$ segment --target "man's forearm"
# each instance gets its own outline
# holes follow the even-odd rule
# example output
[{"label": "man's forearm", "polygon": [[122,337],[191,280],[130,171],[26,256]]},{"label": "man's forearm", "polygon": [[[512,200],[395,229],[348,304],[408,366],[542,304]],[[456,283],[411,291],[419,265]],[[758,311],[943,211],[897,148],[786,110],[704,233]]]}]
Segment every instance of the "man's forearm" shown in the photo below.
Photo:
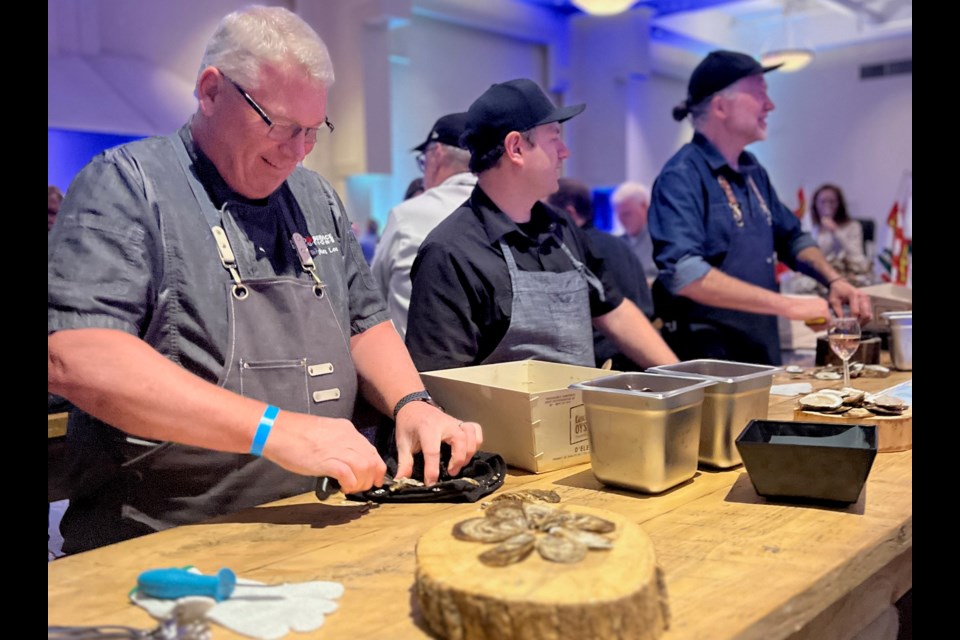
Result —
[{"label": "man's forearm", "polygon": [[704,277],[694,281],[679,291],[679,294],[704,305],[761,314],[784,315],[784,298],[779,294],[731,276],[715,268],[711,268]]},{"label": "man's forearm", "polygon": [[76,406],[103,421],[132,435],[153,440],[174,442],[228,452],[248,452],[263,406],[262,402],[240,396],[204,380],[169,360],[138,338],[118,330],[89,328],[58,331],[48,337],[48,390],[69,399]]},{"label": "man's forearm", "polygon": [[402,397],[412,392],[424,389],[424,385],[404,343],[389,319],[351,338],[351,351],[361,384],[361,390],[372,405],[386,415],[392,417],[393,408]]}]

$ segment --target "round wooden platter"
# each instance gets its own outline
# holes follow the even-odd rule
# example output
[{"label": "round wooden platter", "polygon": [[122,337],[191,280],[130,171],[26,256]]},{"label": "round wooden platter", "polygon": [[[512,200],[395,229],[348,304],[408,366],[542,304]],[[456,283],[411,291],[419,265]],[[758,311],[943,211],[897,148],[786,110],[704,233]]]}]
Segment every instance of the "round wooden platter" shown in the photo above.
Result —
[{"label": "round wooden platter", "polygon": [[662,572],[656,563],[652,540],[639,526],[610,511],[566,505],[565,510],[592,514],[616,523],[616,530],[605,535],[614,542],[611,550],[592,550],[578,563],[566,564],[547,561],[535,550],[522,561],[503,567],[489,567],[478,559],[479,554],[494,547],[493,543],[462,541],[451,535],[455,523],[480,514],[456,518],[437,525],[421,536],[416,549],[416,593],[424,619],[434,632],[450,640],[507,640],[612,639],[651,640],[658,638],[669,625],[669,610]]},{"label": "round wooden platter", "polygon": [[912,408],[908,407],[903,414],[896,416],[874,416],[866,418],[856,418],[846,417],[842,414],[833,414],[805,411],[797,407],[794,410],[794,419],[797,421],[832,422],[850,424],[876,425],[877,429],[877,438],[878,452],[894,452],[912,449]]}]

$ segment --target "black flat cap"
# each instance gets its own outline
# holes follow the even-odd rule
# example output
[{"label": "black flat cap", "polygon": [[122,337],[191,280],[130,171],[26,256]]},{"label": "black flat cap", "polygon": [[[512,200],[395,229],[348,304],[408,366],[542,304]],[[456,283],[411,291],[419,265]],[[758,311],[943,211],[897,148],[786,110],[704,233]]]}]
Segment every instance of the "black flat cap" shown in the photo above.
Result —
[{"label": "black flat cap", "polygon": [[448,114],[439,118],[433,126],[425,141],[411,150],[414,151],[423,152],[431,142],[437,142],[456,147],[460,147],[460,138],[463,133],[467,118],[467,112],[462,112],[458,113]]},{"label": "black flat cap", "polygon": [[764,67],[754,58],[744,53],[722,50],[718,50],[710,53],[699,63],[692,73],[688,85],[688,94],[686,100],[672,109],[674,120],[681,121],[689,112],[690,108],[717,92],[723,90],[742,78],[754,75],[759,75],[779,68],[783,63]]},{"label": "black flat cap", "polygon": [[540,125],[556,122],[563,122],[581,113],[586,108],[585,104],[557,108],[536,83],[528,79],[517,79],[492,85],[468,108],[466,125],[461,144],[475,155],[484,153],[502,143],[507,134],[513,131],[523,132]]}]

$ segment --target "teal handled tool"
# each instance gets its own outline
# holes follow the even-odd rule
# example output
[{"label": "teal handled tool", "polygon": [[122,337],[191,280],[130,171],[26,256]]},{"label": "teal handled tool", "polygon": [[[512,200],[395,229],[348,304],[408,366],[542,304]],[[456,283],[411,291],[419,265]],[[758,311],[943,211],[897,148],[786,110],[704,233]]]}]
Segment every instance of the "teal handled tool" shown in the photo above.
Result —
[{"label": "teal handled tool", "polygon": [[181,568],[165,568],[145,571],[138,576],[137,590],[146,596],[159,599],[176,599],[187,596],[205,596],[213,598],[218,602],[222,601],[230,597],[236,586],[236,577],[233,571],[227,568],[223,568],[214,575],[204,575]]}]

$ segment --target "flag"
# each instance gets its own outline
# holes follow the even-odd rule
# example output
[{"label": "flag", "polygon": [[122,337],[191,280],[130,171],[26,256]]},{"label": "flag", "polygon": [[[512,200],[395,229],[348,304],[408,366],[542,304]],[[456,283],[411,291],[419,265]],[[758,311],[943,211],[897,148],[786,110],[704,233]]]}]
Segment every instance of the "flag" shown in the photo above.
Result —
[{"label": "flag", "polygon": [[887,236],[887,246],[878,257],[879,262],[882,267],[881,278],[886,282],[901,285],[906,285],[912,280],[910,271],[912,260],[912,178],[909,172],[904,175],[898,195],[887,217],[886,224],[889,230]]},{"label": "flag", "polygon": [[805,194],[802,186],[797,191],[798,206],[794,211],[795,216],[800,220],[803,220],[806,210],[806,205]]}]

